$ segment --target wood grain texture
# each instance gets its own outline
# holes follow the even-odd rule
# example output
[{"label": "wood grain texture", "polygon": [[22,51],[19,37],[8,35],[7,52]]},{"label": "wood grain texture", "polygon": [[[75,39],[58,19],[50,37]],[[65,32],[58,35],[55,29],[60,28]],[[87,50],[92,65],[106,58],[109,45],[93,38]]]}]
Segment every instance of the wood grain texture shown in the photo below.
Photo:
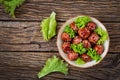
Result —
[{"label": "wood grain texture", "polygon": [[[17,8],[15,12],[16,18],[14,19],[9,16],[9,14],[5,13],[4,8],[5,7],[0,5],[0,80],[120,80],[120,22],[120,1],[118,0],[66,0],[26,0],[24,4],[18,8]],[[37,78],[37,74],[39,71],[43,66],[48,58],[55,54],[56,55],[60,58],[56,44],[56,40],[57,36],[56,36],[48,42],[45,42],[42,37],[42,33],[40,31],[39,22],[44,18],[48,17],[53,10],[57,13],[57,17],[56,18],[58,22],[57,31],[59,31],[59,29],[64,22],[68,19],[75,16],[82,15],[88,15],[96,18],[100,20],[105,25],[108,30],[110,37],[110,48],[108,54],[102,62],[95,66],[87,69],[83,69],[74,67],[69,65],[69,74],[66,76],[60,73],[52,73],[40,79]]]},{"label": "wood grain texture", "polygon": [[28,21],[35,20],[41,20],[49,15],[50,15],[51,12],[54,11],[57,13],[57,20],[60,21],[64,21],[69,18],[74,16],[81,15],[87,15],[95,17],[100,20],[103,21],[120,21],[120,14],[119,16],[120,8],[119,10],[120,6],[120,1],[118,0],[97,0],[99,1],[93,0],[73,0],[75,1],[69,0],[64,0],[60,1],[56,0],[26,0],[26,1],[21,7],[17,8],[17,11],[16,9],[15,14],[17,18],[15,19],[11,18],[6,12],[5,14],[4,7],[2,6],[0,6],[0,20],[30,20]]},{"label": "wood grain texture", "polygon": [[60,73],[52,73],[41,79],[38,79],[37,77],[37,73],[38,73],[41,68],[42,70],[42,68],[45,63],[46,59],[52,57],[52,55],[58,55],[59,57],[58,51],[57,53],[53,53],[49,52],[50,53],[36,52],[0,52],[0,79],[3,80],[82,80],[107,80],[105,79],[112,80],[119,80],[120,78],[120,54],[116,53],[117,54],[108,54],[104,60],[102,62],[95,66],[90,68],[86,69],[77,68],[72,66],[69,66],[69,74],[66,76]]},{"label": "wood grain texture", "polygon": [[[55,38],[51,39],[49,42],[45,42],[43,39],[42,34],[40,31],[40,29],[39,22],[10,22],[12,21],[8,22],[1,21],[0,24],[1,24],[0,27],[0,51],[58,51],[56,44],[56,38],[58,36],[55,36]],[[119,32],[120,28],[120,23],[103,23],[106,27],[108,30],[110,37],[110,50],[108,51],[113,52],[118,52],[120,51],[119,47],[120,49],[120,30]],[[59,29],[64,22],[58,22],[58,32],[59,30]]]}]

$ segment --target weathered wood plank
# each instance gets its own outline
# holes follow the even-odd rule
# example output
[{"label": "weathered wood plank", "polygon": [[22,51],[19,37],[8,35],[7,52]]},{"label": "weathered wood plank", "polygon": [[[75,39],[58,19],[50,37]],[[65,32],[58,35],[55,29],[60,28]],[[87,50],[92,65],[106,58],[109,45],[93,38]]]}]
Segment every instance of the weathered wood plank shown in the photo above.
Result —
[{"label": "weathered wood plank", "polygon": [[120,21],[120,8],[119,10],[120,6],[120,1],[118,0],[110,0],[112,1],[106,0],[98,0],[100,1],[92,0],[93,1],[89,0],[75,0],[77,1],[69,0],[66,1],[62,0],[64,1],[52,0],[26,0],[26,1],[21,7],[17,9],[15,13],[17,18],[16,19],[10,18],[10,16],[6,13],[5,12],[3,6],[0,6],[0,20],[42,20],[43,18],[48,16],[53,11],[55,11],[57,14],[57,20],[62,21],[64,21],[69,18],[74,16],[81,15],[87,15],[95,17],[98,19],[100,19],[102,21]]},{"label": "weathered wood plank", "polygon": [[[40,31],[39,22],[7,22],[1,21],[0,24],[1,24],[0,27],[0,51],[58,51],[57,47],[56,46],[56,37],[52,39],[48,42],[45,42],[42,37],[42,33]],[[108,30],[110,37],[110,52],[118,52],[120,51],[119,47],[120,49],[120,30],[119,32],[120,28],[120,23],[104,23]],[[60,27],[63,23],[64,22],[58,22],[58,31]]]},{"label": "weathered wood plank", "polygon": [[[41,68],[42,70],[43,65],[44,65],[47,58],[52,57],[52,55],[59,55],[58,53],[54,53],[50,52],[51,53],[35,52],[0,52],[0,79],[3,80],[39,80],[36,75]],[[82,80],[107,80],[105,79],[112,80],[119,80],[120,78],[120,54],[116,53],[117,54],[108,54],[104,60],[102,62],[95,66],[87,69],[83,69],[74,67],[69,65],[69,74],[66,76],[65,76],[62,74],[58,73],[54,73],[50,74],[43,78],[41,79],[44,80]]]}]

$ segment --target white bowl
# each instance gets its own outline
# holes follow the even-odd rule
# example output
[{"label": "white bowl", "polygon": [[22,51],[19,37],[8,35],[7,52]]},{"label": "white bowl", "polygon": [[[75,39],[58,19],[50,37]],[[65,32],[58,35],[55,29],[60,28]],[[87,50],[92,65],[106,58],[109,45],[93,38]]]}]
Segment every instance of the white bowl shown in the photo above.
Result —
[{"label": "white bowl", "polygon": [[[62,48],[62,44],[63,42],[61,38],[61,34],[62,34],[66,25],[68,25],[74,21],[78,16],[76,17],[72,18],[66,21],[62,26],[59,31],[57,38],[57,46],[60,54],[62,58],[66,61],[71,65],[76,66],[74,67],[86,68],[91,67],[99,63],[100,62],[101,62],[102,59],[103,61],[103,59],[106,55],[108,51],[109,47],[109,44],[110,40],[108,35],[108,38],[103,45],[104,47],[104,52],[101,54],[101,60],[99,60],[98,62],[94,61],[91,61],[81,65],[76,64],[74,61],[70,61],[67,56],[67,54],[63,52]],[[103,30],[107,31],[104,25],[98,20],[92,17],[90,17],[93,22],[96,23],[97,26],[102,28]],[[84,16],[82,15],[83,16],[79,16],[80,17]]]}]

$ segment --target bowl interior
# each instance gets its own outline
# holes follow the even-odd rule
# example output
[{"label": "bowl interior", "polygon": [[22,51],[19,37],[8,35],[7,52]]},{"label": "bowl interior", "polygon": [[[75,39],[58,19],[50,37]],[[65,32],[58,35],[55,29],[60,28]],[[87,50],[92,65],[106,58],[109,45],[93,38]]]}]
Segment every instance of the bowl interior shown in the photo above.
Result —
[{"label": "bowl interior", "polygon": [[[106,55],[108,51],[109,47],[109,38],[108,36],[108,41],[107,39],[103,45],[104,47],[104,51],[101,55],[101,60],[97,61],[99,62],[93,61],[88,62],[85,64],[81,65],[77,65],[74,61],[70,61],[67,56],[67,54],[63,52],[62,47],[62,43],[63,43],[61,38],[61,34],[62,34],[66,25],[68,25],[74,21],[77,17],[73,17],[75,18],[72,18],[66,21],[60,29],[58,34],[57,41],[57,45],[59,52],[63,59],[69,63],[70,64],[77,67],[85,68],[90,67],[99,63]],[[101,22],[96,19],[92,17],[90,17],[93,22],[96,23],[97,26],[102,28],[103,30],[107,31],[105,27]],[[81,17],[83,16],[78,16]]]}]

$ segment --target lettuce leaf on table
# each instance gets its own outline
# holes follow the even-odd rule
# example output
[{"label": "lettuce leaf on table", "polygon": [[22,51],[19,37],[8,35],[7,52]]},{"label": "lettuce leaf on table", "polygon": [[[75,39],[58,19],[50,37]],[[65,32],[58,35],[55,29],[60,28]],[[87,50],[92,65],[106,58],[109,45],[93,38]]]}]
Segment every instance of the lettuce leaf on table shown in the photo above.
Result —
[{"label": "lettuce leaf on table", "polygon": [[53,57],[48,59],[46,62],[45,66],[44,67],[38,74],[38,78],[40,78],[52,72],[60,72],[66,75],[68,74],[68,64],[64,62],[62,61],[64,60],[61,60],[55,56],[53,56]]},{"label": "lettuce leaf on table", "polygon": [[3,4],[5,8],[5,11],[9,13],[11,17],[12,16],[14,18],[15,18],[15,14],[13,13],[15,13],[15,9],[21,5],[22,5],[22,3],[26,0],[0,0],[0,4]]},{"label": "lettuce leaf on table", "polygon": [[56,14],[55,12],[52,12],[50,16],[50,17],[47,18],[42,20],[41,25],[40,25],[42,29],[41,29],[43,36],[44,40],[48,41],[50,39],[54,36],[56,35],[56,29],[57,23],[55,18]]}]

